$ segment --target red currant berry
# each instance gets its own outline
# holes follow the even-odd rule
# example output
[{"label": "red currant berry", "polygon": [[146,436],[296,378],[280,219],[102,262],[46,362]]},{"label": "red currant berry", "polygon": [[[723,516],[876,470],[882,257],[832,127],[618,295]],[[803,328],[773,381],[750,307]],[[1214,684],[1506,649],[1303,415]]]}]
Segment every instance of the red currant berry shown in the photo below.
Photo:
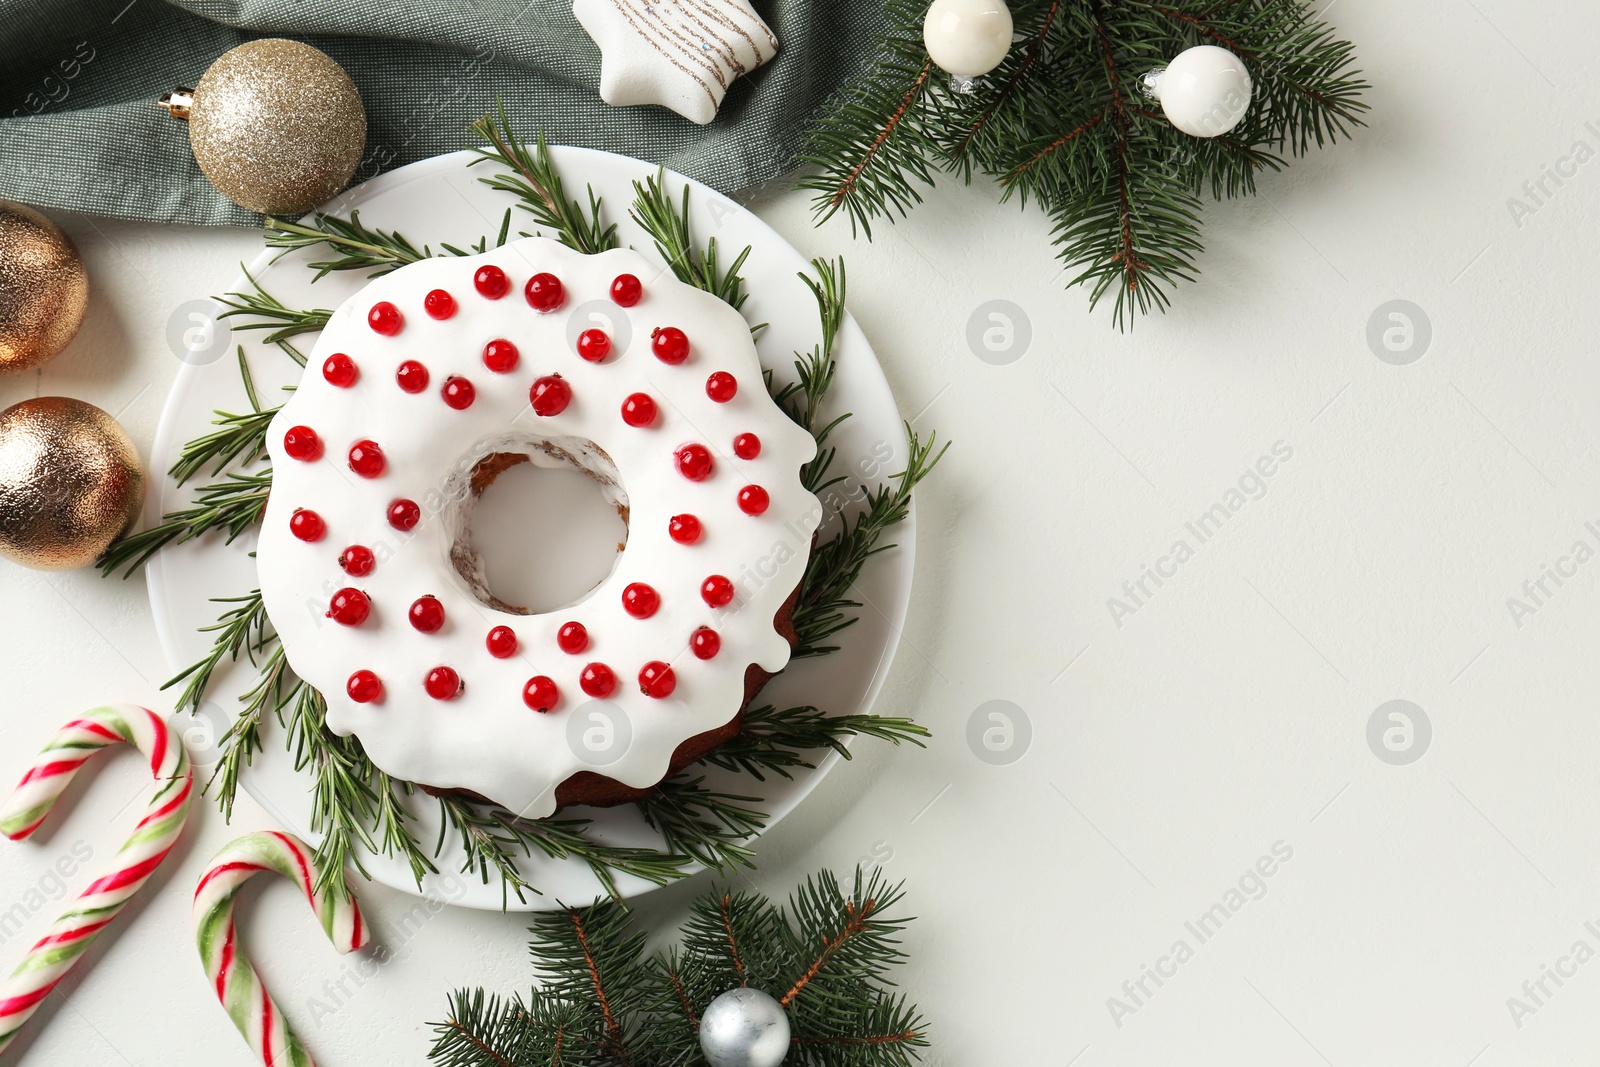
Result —
[{"label": "red currant berry", "polygon": [[602,362],[610,353],[612,347],[611,338],[602,330],[594,328],[582,331],[577,340],[577,352],[584,360],[594,363]]},{"label": "red currant berry", "polygon": [[642,428],[650,426],[656,419],[658,410],[656,402],[646,393],[633,393],[624,400],[621,409],[623,421],[631,427]]},{"label": "red currant berry", "polygon": [[660,595],[654,588],[645,583],[631,583],[623,590],[622,601],[625,611],[634,618],[643,619],[653,616],[660,607]]},{"label": "red currant berry", "polygon": [[604,663],[594,662],[585,666],[580,675],[580,685],[584,692],[593,698],[606,698],[614,692],[616,683],[615,675],[611,668]]},{"label": "red currant berry", "polygon": [[547,713],[553,710],[559,699],[559,689],[551,678],[541,675],[531,679],[526,683],[523,694],[524,703],[535,712]]},{"label": "red currant berry", "polygon": [[314,462],[323,456],[323,444],[314,430],[306,426],[295,426],[286,431],[283,440],[284,450],[291,458],[306,462]]},{"label": "red currant berry", "polygon": [[770,495],[762,486],[751,484],[741,489],[738,495],[738,505],[743,512],[749,515],[758,516],[764,513],[770,505]]},{"label": "red currant berry", "polygon": [[519,649],[519,642],[515,631],[510,627],[502,625],[491,628],[486,638],[486,648],[494,658],[504,659],[515,655]]},{"label": "red currant berry", "polygon": [[530,278],[525,287],[525,295],[530,306],[542,313],[548,313],[560,308],[565,301],[565,291],[562,283],[554,274],[540,273]]},{"label": "red currant berry", "polygon": [[520,355],[517,346],[508,340],[497,339],[489,342],[484,349],[482,359],[487,368],[497,373],[507,373],[515,369],[519,363]]},{"label": "red currant berry", "polygon": [[702,627],[697,629],[692,633],[690,641],[691,650],[696,657],[702,660],[708,660],[714,658],[721,649],[721,638],[717,632],[707,627]]},{"label": "red currant berry", "polygon": [[639,674],[640,691],[645,695],[657,699],[665,699],[671,696],[676,686],[675,673],[667,663],[660,661],[651,661],[644,665]]},{"label": "red currant berry", "polygon": [[429,372],[423,364],[414,360],[408,360],[401,363],[397,369],[396,376],[397,385],[405,392],[411,394],[418,394],[426,389],[430,380]]},{"label": "red currant berry", "polygon": [[726,606],[733,600],[735,591],[733,582],[725,576],[719,575],[712,575],[706,579],[702,585],[701,593],[704,600],[710,607],[717,608]]},{"label": "red currant berry", "polygon": [[370,549],[360,545],[352,545],[342,552],[337,562],[344,571],[352,576],[363,577],[371,573],[375,566],[375,555]]},{"label": "red currant berry", "polygon": [[347,587],[336,592],[330,601],[330,609],[325,615],[344,626],[360,626],[370,615],[370,602],[367,596],[359,590]]},{"label": "red currant berry", "polygon": [[589,644],[589,638],[586,628],[583,624],[574,621],[562,625],[558,631],[557,638],[558,647],[564,652],[570,654],[579,654],[586,650]]},{"label": "red currant berry", "polygon": [[376,478],[382,475],[386,468],[386,459],[381,449],[376,442],[364,439],[355,443],[348,452],[348,467],[355,473],[364,478]]},{"label": "red currant berry", "polygon": [[305,542],[317,542],[326,534],[326,523],[317,512],[306,509],[296,509],[291,516],[290,527],[292,535]]},{"label": "red currant berry", "polygon": [[462,685],[459,675],[454,669],[447,666],[440,666],[431,670],[425,678],[424,687],[429,696],[439,700],[449,700],[455,698],[461,691]]},{"label": "red currant berry", "polygon": [[347,693],[352,700],[358,703],[373,703],[381,700],[383,695],[383,686],[377,675],[369,670],[358,670],[349,677],[347,684]]},{"label": "red currant berry", "polygon": [[445,320],[450,318],[456,313],[457,304],[454,298],[448,291],[441,289],[435,289],[426,294],[424,301],[424,309],[429,316],[437,320]]},{"label": "red currant berry", "polygon": [[370,327],[376,332],[385,336],[393,336],[399,333],[403,327],[404,321],[402,314],[392,302],[382,301],[377,303],[370,309],[368,319]]},{"label": "red currant berry", "polygon": [[622,307],[632,307],[638,304],[643,294],[642,284],[638,278],[631,274],[621,274],[615,278],[611,286],[611,299],[618,305]]},{"label": "red currant berry", "polygon": [[703,481],[712,474],[714,467],[712,455],[704,445],[691,443],[681,446],[675,454],[675,460],[678,471],[685,477],[692,481]]},{"label": "red currant berry", "polygon": [[548,417],[558,415],[566,409],[572,398],[572,391],[570,385],[558,375],[537,378],[530,391],[530,402],[534,411],[538,415]]},{"label": "red currant berry", "polygon": [[387,520],[392,527],[403,532],[411,531],[418,523],[421,517],[421,510],[418,504],[410,499],[401,498],[393,501],[387,510]]},{"label": "red currant berry", "polygon": [[652,334],[652,349],[657,358],[670,365],[682,364],[689,355],[690,344],[686,335],[679,327],[657,327]]},{"label": "red currant berry", "polygon": [[706,391],[709,398],[718,403],[726,403],[732,400],[737,392],[737,381],[733,375],[719,370],[708,377],[706,385]]},{"label": "red currant berry", "polygon": [[326,360],[323,366],[323,375],[326,381],[339,388],[348,388],[354,385],[359,376],[359,371],[355,363],[346,353],[335,353]]},{"label": "red currant berry", "polygon": [[474,385],[467,378],[452,376],[447,379],[441,391],[442,398],[447,405],[455,410],[465,410],[474,403],[476,394]]},{"label": "red currant berry", "polygon": [[418,599],[411,605],[408,618],[415,629],[423,633],[435,633],[443,627],[446,618],[444,609],[441,603],[436,597],[429,595]]},{"label": "red currant berry", "polygon": [[474,285],[478,293],[488,299],[497,300],[505,296],[510,291],[510,282],[505,272],[497,266],[487,265],[476,270],[474,277]]},{"label": "red currant berry", "polygon": [[669,520],[669,535],[674,542],[687,545],[696,543],[701,537],[703,528],[700,520],[695,515],[686,513],[674,516]]},{"label": "red currant berry", "polygon": [[734,453],[738,458],[746,460],[753,460],[759,456],[761,451],[761,441],[754,433],[742,433],[735,437],[733,444]]}]

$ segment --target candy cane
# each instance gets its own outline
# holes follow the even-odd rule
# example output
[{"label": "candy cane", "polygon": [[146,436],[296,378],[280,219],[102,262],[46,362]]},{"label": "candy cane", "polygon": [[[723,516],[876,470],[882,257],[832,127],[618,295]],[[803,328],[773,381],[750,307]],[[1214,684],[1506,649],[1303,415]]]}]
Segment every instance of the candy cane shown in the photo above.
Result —
[{"label": "candy cane", "polygon": [[43,751],[0,811],[0,832],[14,840],[26,839],[40,826],[83,764],[98,751],[118,742],[135,745],[147,758],[158,788],[131,836],[115,856],[115,868],[92,883],[34,946],[0,990],[0,1053],[5,1048],[105,927],[109,925],[170,852],[186,823],[192,795],[192,772],[181,741],[155,712],[131,704],[95,708],[65,726]]},{"label": "candy cane", "polygon": [[199,953],[216,995],[251,1048],[268,1067],[314,1067],[311,1060],[266,989],[254,967],[240,949],[233,914],[235,893],[256,872],[273,871],[296,882],[335,948],[344,954],[366,945],[369,933],[354,897],[347,891],[317,892],[319,874],[311,849],[295,836],[278,832],[248,834],[227,845],[215,856],[197,886],[192,913]]}]

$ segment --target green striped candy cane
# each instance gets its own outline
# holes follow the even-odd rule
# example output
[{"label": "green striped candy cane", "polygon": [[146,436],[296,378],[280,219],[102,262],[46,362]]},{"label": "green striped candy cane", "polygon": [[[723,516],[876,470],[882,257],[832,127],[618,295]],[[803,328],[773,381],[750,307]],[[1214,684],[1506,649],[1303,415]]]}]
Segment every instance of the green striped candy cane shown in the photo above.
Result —
[{"label": "green striped candy cane", "polygon": [[92,882],[28,953],[11,977],[0,985],[0,1053],[4,1050],[103,929],[109,925],[168,855],[187,822],[193,791],[192,771],[181,741],[157,713],[134,705],[112,705],[91,710],[66,725],[45,748],[0,810],[0,832],[13,840],[25,839],[38,829],[84,763],[99,750],[118,743],[134,744],[146,757],[157,788],[132,835],[116,854],[113,870]]},{"label": "green striped candy cane", "polygon": [[295,882],[317,916],[325,933],[341,954],[364,947],[370,935],[355,899],[341,883],[329,892],[317,892],[318,872],[311,849],[295,836],[277,831],[248,834],[225,846],[213,859],[197,885],[192,915],[200,957],[215,994],[260,1060],[270,1067],[313,1067],[313,1062],[266,989],[261,978],[240,947],[234,919],[234,898],[241,886],[258,872],[274,872]]}]

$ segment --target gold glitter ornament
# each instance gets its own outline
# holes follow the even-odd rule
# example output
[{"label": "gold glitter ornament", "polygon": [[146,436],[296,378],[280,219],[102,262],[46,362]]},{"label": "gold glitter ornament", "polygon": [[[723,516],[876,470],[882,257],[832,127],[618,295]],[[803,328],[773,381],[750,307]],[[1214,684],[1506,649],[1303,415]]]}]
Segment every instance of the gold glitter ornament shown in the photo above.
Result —
[{"label": "gold glitter ornament", "polygon": [[213,63],[193,90],[181,88],[163,97],[160,105],[189,122],[191,147],[204,174],[219,191],[245,209],[271,215],[297,215],[312,209],[344,189],[354,174],[365,148],[366,116],[358,91],[346,72],[326,54],[306,44],[282,39],[261,39],[232,48]]},{"label": "gold glitter ornament", "polygon": [[72,240],[53,222],[35,209],[0,199],[0,373],[20,372],[39,366],[59,354],[75,336],[84,318],[88,295],[87,272]]},{"label": "gold glitter ornament", "polygon": [[145,477],[136,449],[118,422],[96,406],[66,397],[43,397],[22,402],[0,412],[0,556],[37,570],[67,570],[91,565],[118,535],[135,523],[143,506]]}]

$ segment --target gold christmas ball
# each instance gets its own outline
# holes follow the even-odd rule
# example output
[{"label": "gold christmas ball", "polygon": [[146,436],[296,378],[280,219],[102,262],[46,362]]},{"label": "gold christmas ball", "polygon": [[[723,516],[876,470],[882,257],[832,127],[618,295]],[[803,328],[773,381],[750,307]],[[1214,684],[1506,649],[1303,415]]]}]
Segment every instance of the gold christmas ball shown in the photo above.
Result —
[{"label": "gold christmas ball", "polygon": [[326,54],[306,44],[282,39],[261,39],[241,45],[220,56],[203,76],[190,97],[171,110],[189,120],[191,147],[204,174],[226,197],[249,210],[272,215],[300,215],[332,197],[348,184],[363,156],[367,120],[359,92],[345,71]]},{"label": "gold christmas ball", "polygon": [[0,199],[0,373],[20,372],[39,366],[60,353],[75,336],[84,318],[88,295],[87,273],[74,243],[54,222],[30,207]]},{"label": "gold christmas ball", "polygon": [[142,508],[145,478],[136,449],[122,427],[109,414],[86,402],[64,397],[44,397],[22,402],[0,412],[0,556],[37,570],[68,570],[93,564],[117,536],[136,522]]}]

